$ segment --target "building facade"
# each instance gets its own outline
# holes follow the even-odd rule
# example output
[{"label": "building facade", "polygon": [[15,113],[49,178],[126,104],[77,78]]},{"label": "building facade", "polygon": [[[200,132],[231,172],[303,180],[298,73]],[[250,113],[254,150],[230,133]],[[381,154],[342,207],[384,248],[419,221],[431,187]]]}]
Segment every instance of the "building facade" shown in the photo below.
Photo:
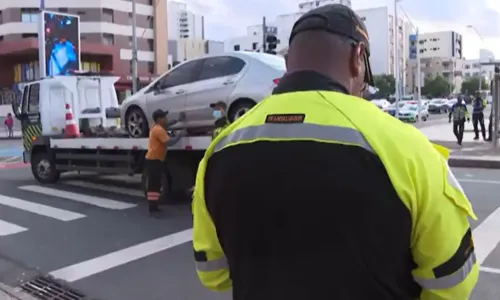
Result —
[{"label": "building facade", "polygon": [[479,54],[479,58],[481,61],[485,61],[490,62],[488,61],[493,61],[495,60],[495,56],[493,52],[487,49],[480,49]]},{"label": "building facade", "polygon": [[420,34],[419,33],[418,42],[419,43],[418,47],[421,58],[452,58],[463,59],[462,46],[462,35],[454,31],[445,31],[441,32],[424,33]]},{"label": "building facade", "polygon": [[488,83],[494,76],[494,71],[495,65],[481,65],[481,63],[492,61],[494,60],[495,57],[487,59],[464,60],[463,75],[465,79],[472,77],[478,77],[480,76],[485,79]]},{"label": "building facade", "polygon": [[[293,25],[303,14],[315,8],[330,4],[342,4],[351,7],[351,0],[319,0],[300,3],[297,12],[289,14],[278,15],[275,20],[267,22],[267,32],[276,35],[279,41],[277,48],[277,52],[284,53],[288,47],[289,36],[290,36]],[[264,34],[262,24],[248,26],[246,35],[229,39],[225,41],[225,51],[260,51],[264,42]]]},{"label": "building facade", "polygon": [[[466,64],[465,60],[460,58],[444,57],[433,57],[431,58],[421,58],[421,84],[424,85],[426,78],[433,78],[439,75],[445,78],[449,82],[452,87],[449,93],[459,93],[462,85],[463,79],[464,68]],[[414,58],[407,61],[405,76],[405,89],[406,93],[411,94],[416,93],[418,84],[417,70],[417,62]]]},{"label": "building facade", "polygon": [[168,1],[168,34],[170,39],[205,39],[204,33],[205,29],[204,16],[199,15],[195,14],[189,10],[187,5],[184,3],[173,1]]},{"label": "building facade", "polygon": [[[97,71],[107,71],[121,77],[116,86],[118,90],[129,90],[131,85],[132,33],[132,6],[130,1],[122,0],[45,0],[45,10],[76,15],[80,16],[81,50],[82,68]],[[38,24],[39,8],[33,5],[39,5],[40,1],[26,0],[0,1],[0,88],[11,88],[14,84],[38,79],[34,70],[38,63]],[[136,0],[136,15],[138,58],[138,75],[145,84],[157,74],[168,70],[167,23],[167,13],[166,0]]]}]

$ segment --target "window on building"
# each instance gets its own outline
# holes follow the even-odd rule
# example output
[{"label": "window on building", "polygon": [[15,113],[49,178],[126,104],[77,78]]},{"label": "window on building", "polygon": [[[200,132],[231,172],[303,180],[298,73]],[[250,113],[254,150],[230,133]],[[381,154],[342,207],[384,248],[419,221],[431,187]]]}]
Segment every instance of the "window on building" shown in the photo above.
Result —
[{"label": "window on building", "polygon": [[148,28],[154,28],[154,18],[153,16],[149,16],[148,19]]},{"label": "window on building", "polygon": [[233,51],[240,51],[240,45],[234,45],[233,49],[235,50]]},{"label": "window on building", "polygon": [[102,9],[103,17],[104,21],[112,23],[114,23],[114,11],[111,9],[104,8]]},{"label": "window on building", "polygon": [[0,24],[3,24],[3,15],[1,11],[0,12]]},{"label": "window on building", "polygon": [[37,38],[38,36],[38,34],[34,33],[33,34],[31,33],[29,34],[22,34],[22,38]]},{"label": "window on building", "polygon": [[148,62],[148,70],[149,74],[154,74],[155,72],[155,66],[154,62]]},{"label": "window on building", "polygon": [[131,25],[132,25],[133,18],[133,14],[132,13],[128,13],[128,24]]},{"label": "window on building", "polygon": [[38,18],[39,14],[38,9],[32,8],[25,8],[21,9],[21,21],[24,23],[34,23],[38,22]]},{"label": "window on building", "polygon": [[366,17],[362,17],[360,18],[364,21],[366,21]]},{"label": "window on building", "polygon": [[78,10],[77,15],[81,16],[85,16],[86,14],[87,13],[83,11],[79,11]]},{"label": "window on building", "polygon": [[252,44],[252,50],[257,50],[258,45],[259,44],[255,42],[253,43]]},{"label": "window on building", "polygon": [[58,11],[63,13],[67,13],[68,12],[68,8],[59,8]]},{"label": "window on building", "polygon": [[111,34],[104,33],[103,36],[103,44],[108,45],[114,45],[114,36],[115,35]]},{"label": "window on building", "polygon": [[154,51],[154,41],[153,39],[149,39],[147,40],[148,46],[148,50],[150,51]]},{"label": "window on building", "polygon": [[133,43],[133,38],[131,37],[129,37],[129,46],[132,47]]}]

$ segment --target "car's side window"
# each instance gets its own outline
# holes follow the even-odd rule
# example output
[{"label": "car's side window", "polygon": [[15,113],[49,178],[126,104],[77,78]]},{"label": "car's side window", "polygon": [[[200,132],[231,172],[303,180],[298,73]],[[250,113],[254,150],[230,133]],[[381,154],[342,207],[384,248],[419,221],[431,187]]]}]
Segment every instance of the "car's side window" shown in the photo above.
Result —
[{"label": "car's side window", "polygon": [[197,76],[198,66],[201,60],[195,60],[190,62],[189,62],[182,65],[168,73],[161,79],[158,82],[158,87],[161,89],[165,89],[193,82]]},{"label": "car's side window", "polygon": [[242,70],[245,65],[245,61],[235,57],[223,56],[221,57],[213,57],[205,59],[205,60],[201,69],[199,80],[204,80],[221,77],[227,76],[234,75],[238,73]]}]

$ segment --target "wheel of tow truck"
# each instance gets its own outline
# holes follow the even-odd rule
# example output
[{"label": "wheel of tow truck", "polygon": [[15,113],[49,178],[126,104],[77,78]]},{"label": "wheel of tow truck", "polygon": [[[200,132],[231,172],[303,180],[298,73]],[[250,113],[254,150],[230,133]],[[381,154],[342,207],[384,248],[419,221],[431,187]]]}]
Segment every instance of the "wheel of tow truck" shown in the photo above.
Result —
[{"label": "wheel of tow truck", "polygon": [[131,108],[127,113],[125,119],[125,126],[128,133],[130,137],[136,138],[149,137],[149,128],[147,118],[142,110],[138,108]]},{"label": "wheel of tow truck", "polygon": [[230,109],[228,116],[230,122],[233,122],[243,115],[256,105],[255,101],[249,100],[244,100],[232,107]]},{"label": "wheel of tow truck", "polygon": [[36,153],[31,159],[31,167],[33,175],[37,181],[43,184],[47,184],[54,183],[58,181],[60,177],[60,172],[57,171],[53,160],[47,153]]}]

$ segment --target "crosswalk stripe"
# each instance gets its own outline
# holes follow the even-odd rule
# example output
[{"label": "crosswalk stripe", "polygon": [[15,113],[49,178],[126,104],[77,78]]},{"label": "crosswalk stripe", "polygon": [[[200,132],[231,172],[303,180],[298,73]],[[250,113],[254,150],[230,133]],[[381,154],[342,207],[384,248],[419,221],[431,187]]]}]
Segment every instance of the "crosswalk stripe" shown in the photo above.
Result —
[{"label": "crosswalk stripe", "polygon": [[40,186],[32,185],[26,186],[20,186],[19,189],[56,197],[62,198],[92,205],[103,208],[115,210],[123,210],[138,206],[136,204],[132,204],[99,197],[86,195],[44,187]]},{"label": "crosswalk stripe", "polygon": [[86,217],[85,215],[77,213],[40,204],[6,196],[0,194],[0,204],[14,208],[26,211],[43,216],[49,217],[55,219],[62,221],[70,221]]},{"label": "crosswalk stripe", "polygon": [[48,274],[54,277],[69,282],[73,282],[102,272],[119,266],[151,255],[177,246],[192,241],[192,229],[188,229],[183,231],[175,233],[162,237],[139,244],[107,254],[53,271]]},{"label": "crosswalk stripe", "polygon": [[84,188],[88,188],[98,190],[115,193],[120,194],[133,196],[138,197],[144,197],[144,193],[142,191],[134,189],[129,188],[125,188],[113,186],[106,186],[106,185],[89,182],[81,181],[76,181],[70,180],[72,181],[67,181],[63,183],[65,184]]},{"label": "crosswalk stripe", "polygon": [[0,236],[5,236],[22,232],[26,231],[29,229],[11,223],[0,220]]}]

